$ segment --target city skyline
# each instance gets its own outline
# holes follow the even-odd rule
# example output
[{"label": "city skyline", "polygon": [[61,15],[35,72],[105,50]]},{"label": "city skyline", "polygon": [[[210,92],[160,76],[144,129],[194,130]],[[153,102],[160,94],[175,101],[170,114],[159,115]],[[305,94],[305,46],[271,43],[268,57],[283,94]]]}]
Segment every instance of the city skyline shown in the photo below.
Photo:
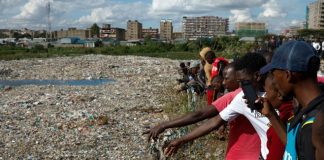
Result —
[{"label": "city skyline", "polygon": [[306,11],[306,6],[316,0],[290,0],[289,2],[277,0],[143,0],[139,1],[131,0],[86,0],[88,1],[72,0],[68,1],[58,0],[0,0],[0,28],[5,28],[18,29],[23,28],[36,29],[48,29],[46,3],[50,1],[51,7],[51,28],[54,30],[71,27],[84,28],[89,28],[94,22],[100,26],[104,23],[108,23],[115,27],[126,28],[128,20],[137,20],[143,24],[143,28],[159,28],[161,19],[172,19],[175,32],[181,31],[182,16],[194,17],[197,16],[219,16],[225,18],[229,18],[230,27],[230,31],[233,30],[236,22],[243,22],[252,21],[265,22],[270,32],[275,33],[279,33],[284,29],[290,26],[299,24],[305,21]]}]

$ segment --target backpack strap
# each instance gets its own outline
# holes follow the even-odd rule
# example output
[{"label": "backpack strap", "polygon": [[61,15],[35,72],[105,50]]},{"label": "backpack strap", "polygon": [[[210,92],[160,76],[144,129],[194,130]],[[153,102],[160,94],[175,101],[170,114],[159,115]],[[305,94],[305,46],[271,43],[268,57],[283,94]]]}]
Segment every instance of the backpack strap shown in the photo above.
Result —
[{"label": "backpack strap", "polygon": [[322,94],[313,100],[311,102],[304,110],[298,111],[300,112],[296,115],[295,116],[291,123],[291,128],[287,131],[289,131],[293,128],[299,123],[302,122],[303,116],[308,114],[310,117],[314,117],[310,114],[308,113],[312,112],[316,113],[316,109],[320,108],[321,104],[323,104],[324,102],[324,94]]},{"label": "backpack strap", "polygon": [[302,128],[306,125],[314,123],[315,119],[315,117],[312,117],[307,120],[302,124]]}]

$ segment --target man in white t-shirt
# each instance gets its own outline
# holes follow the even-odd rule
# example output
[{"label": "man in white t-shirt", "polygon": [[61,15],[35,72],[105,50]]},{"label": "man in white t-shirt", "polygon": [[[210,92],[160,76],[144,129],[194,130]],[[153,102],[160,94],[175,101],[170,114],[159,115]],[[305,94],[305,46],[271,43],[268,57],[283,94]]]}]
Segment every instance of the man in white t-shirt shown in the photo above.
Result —
[{"label": "man in white t-shirt", "polygon": [[316,41],[312,42],[312,46],[314,47],[317,52],[317,56],[318,54],[318,57],[321,52],[322,45],[321,44],[319,40],[317,39]]},{"label": "man in white t-shirt", "polygon": [[[245,116],[250,122],[258,134],[261,140],[261,144],[260,155],[263,159],[267,156],[268,152],[267,143],[267,137],[266,133],[269,128],[269,120],[260,113],[256,111],[253,111],[248,107],[243,98],[244,95],[242,90],[225,109],[219,113],[219,115],[211,119],[188,134],[178,139],[171,141],[164,151],[167,156],[174,154],[180,146],[188,142],[207,134],[221,126],[224,122],[234,120],[237,116],[241,115]],[[236,79],[239,81],[247,80],[251,81],[254,88],[257,92],[259,96],[262,96],[264,93],[257,88],[261,88],[262,84],[258,82],[261,80],[258,75],[260,68],[264,66],[266,62],[264,58],[261,54],[252,53],[248,53],[237,61],[235,64],[236,75]]]}]

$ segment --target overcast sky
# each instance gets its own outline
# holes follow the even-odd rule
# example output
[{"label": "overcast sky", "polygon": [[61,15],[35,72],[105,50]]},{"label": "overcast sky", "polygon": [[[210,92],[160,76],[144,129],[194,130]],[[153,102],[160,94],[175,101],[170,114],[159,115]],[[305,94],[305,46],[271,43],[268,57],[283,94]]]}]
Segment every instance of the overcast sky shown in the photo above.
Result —
[{"label": "overcast sky", "polygon": [[95,22],[100,26],[104,23],[110,23],[114,27],[126,28],[126,23],[128,19],[137,20],[142,23],[144,28],[152,27],[159,28],[159,21],[162,19],[173,19],[174,31],[181,31],[181,22],[183,16],[219,16],[230,19],[230,29],[233,29],[235,22],[257,21],[266,22],[270,32],[279,33],[286,27],[305,21],[306,9],[307,5],[316,0],[4,0],[0,0],[0,28],[14,28],[19,29],[23,28],[36,29],[47,29],[47,14],[46,3],[50,1],[51,7],[51,21],[53,29],[65,29],[69,27],[86,28]]}]

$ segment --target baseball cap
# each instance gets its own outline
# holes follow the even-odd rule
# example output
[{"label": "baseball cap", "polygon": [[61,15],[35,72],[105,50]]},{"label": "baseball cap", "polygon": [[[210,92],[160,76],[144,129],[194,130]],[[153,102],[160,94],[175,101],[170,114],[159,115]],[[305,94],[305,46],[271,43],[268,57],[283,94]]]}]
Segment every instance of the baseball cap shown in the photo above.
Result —
[{"label": "baseball cap", "polygon": [[193,68],[198,67],[200,66],[200,62],[198,61],[194,61],[190,63],[189,69]]},{"label": "baseball cap", "polygon": [[260,69],[260,74],[264,74],[274,69],[278,69],[287,70],[295,72],[303,72],[307,71],[308,67],[308,63],[311,58],[315,57],[319,58],[316,54],[316,50],[309,44],[303,41],[298,41],[292,40],[294,41],[289,41],[280,46],[275,52],[270,63]]}]

